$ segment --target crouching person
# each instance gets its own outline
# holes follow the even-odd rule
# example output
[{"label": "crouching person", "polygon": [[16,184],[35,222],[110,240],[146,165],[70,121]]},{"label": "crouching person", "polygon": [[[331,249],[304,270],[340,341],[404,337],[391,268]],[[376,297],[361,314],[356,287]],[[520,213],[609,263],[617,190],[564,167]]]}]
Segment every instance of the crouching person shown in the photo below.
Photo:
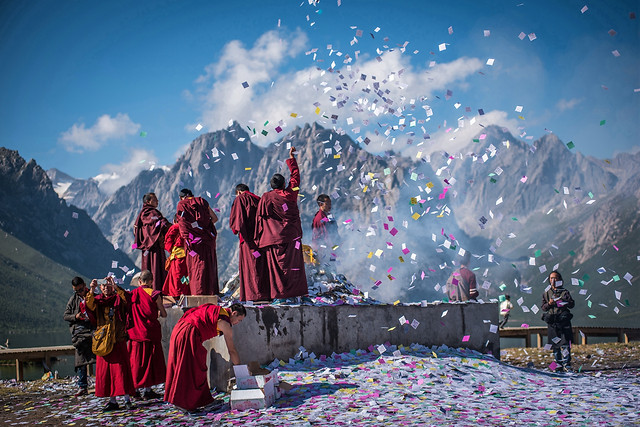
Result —
[{"label": "crouching person", "polygon": [[207,363],[207,350],[203,347],[203,342],[216,336],[223,335],[227,346],[231,361],[235,365],[240,364],[240,359],[233,341],[232,326],[242,321],[246,315],[246,310],[243,305],[235,303],[226,309],[214,304],[206,304],[188,310],[177,323],[172,332],[168,360],[164,400],[177,406],[187,411],[191,411],[215,402],[209,390]]},{"label": "crouching person", "polygon": [[[97,328],[93,340],[93,350],[96,355],[96,372],[95,395],[99,397],[110,397],[109,401],[103,409],[104,412],[120,409],[115,396],[124,396],[126,409],[134,409],[130,397],[134,390],[127,345],[126,319],[130,304],[126,291],[115,284],[113,277],[108,277],[99,281],[95,279],[90,283],[91,289],[86,298],[86,306],[96,314]],[[101,293],[96,292],[99,284]]]}]

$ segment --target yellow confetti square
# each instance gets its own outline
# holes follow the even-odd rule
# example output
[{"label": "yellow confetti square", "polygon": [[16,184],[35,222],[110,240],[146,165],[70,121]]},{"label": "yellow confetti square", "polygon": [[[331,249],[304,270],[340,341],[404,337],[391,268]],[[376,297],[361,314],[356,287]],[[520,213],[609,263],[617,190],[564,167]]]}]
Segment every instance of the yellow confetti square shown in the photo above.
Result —
[{"label": "yellow confetti square", "polygon": [[432,187],[433,189],[434,185],[432,182],[428,182],[426,185],[427,187],[431,189]]},{"label": "yellow confetti square", "polygon": [[416,205],[418,201],[417,198],[413,197],[410,199],[410,203],[413,205]]},{"label": "yellow confetti square", "polygon": [[418,214],[417,212],[413,214],[412,217],[414,220],[418,220],[420,218],[420,214]]},{"label": "yellow confetti square", "polygon": [[336,159],[338,159],[342,156],[339,154],[335,154],[333,158]]},{"label": "yellow confetti square", "polygon": [[315,111],[316,114],[320,114],[320,110],[321,111],[319,107],[317,107]]},{"label": "yellow confetti square", "polygon": [[293,187],[292,190],[295,191],[299,191],[299,187]]},{"label": "yellow confetti square", "polygon": [[246,166],[245,171],[248,171],[252,169],[251,167],[247,167]]},{"label": "yellow confetti square", "polygon": [[297,113],[291,113],[290,116],[294,118],[296,118],[298,116]]},{"label": "yellow confetti square", "polygon": [[395,306],[397,306],[400,302],[400,300],[396,300],[393,304]]},{"label": "yellow confetti square", "polygon": [[368,256],[366,257],[370,259],[371,257],[372,259],[373,253],[374,252],[369,252]]}]

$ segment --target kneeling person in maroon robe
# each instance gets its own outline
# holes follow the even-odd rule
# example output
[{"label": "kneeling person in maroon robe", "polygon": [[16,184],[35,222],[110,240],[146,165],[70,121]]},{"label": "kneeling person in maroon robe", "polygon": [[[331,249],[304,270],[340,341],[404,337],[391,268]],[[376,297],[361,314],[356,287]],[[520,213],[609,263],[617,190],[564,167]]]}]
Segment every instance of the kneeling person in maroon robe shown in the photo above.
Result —
[{"label": "kneeling person in maroon robe", "polygon": [[256,212],[260,197],[250,192],[248,186],[244,184],[237,184],[236,189],[236,197],[232,205],[229,224],[233,233],[239,235],[239,265],[240,301],[261,301],[270,299],[270,292],[265,269],[265,255],[259,249],[255,239]]},{"label": "kneeling person in maroon robe", "polygon": [[171,225],[158,209],[158,199],[154,193],[149,193],[144,195],[143,200],[143,206],[138,216],[134,225],[134,231],[136,248],[142,251],[141,260],[141,270],[148,270],[152,272],[154,278],[153,289],[158,291],[162,289],[166,275],[165,266],[166,258],[164,250],[164,236]]},{"label": "kneeling person in maroon robe", "polygon": [[160,398],[161,396],[153,391],[151,386],[164,383],[166,376],[166,368],[162,344],[161,326],[158,320],[158,315],[166,318],[167,314],[162,302],[162,292],[152,290],[153,276],[150,271],[144,270],[139,274],[138,283],[139,287],[131,291],[131,309],[132,327],[128,329],[130,361],[134,387],[141,390],[141,397],[145,400]]},{"label": "kneeling person in maroon robe", "polygon": [[231,361],[235,366],[241,363],[233,341],[232,326],[242,321],[246,315],[246,309],[240,303],[234,303],[228,309],[212,304],[206,304],[188,310],[177,323],[172,332],[168,360],[164,400],[186,410],[191,411],[214,402],[208,383],[207,352],[202,342],[223,334]]},{"label": "kneeling person in maroon robe", "polygon": [[190,295],[214,295],[219,293],[216,248],[216,229],[214,225],[218,218],[205,199],[198,197],[194,197],[192,192],[188,189],[182,189],[179,194],[180,200],[177,206],[178,224],[180,231],[186,245],[186,261],[189,277]]},{"label": "kneeling person in maroon robe", "polygon": [[130,303],[126,291],[115,284],[113,277],[106,277],[100,285],[101,294],[97,294],[98,281],[94,278],[90,285],[91,289],[85,299],[86,307],[95,313],[98,329],[112,320],[115,331],[115,343],[111,352],[105,356],[96,356],[96,370],[95,393],[96,397],[110,397],[110,400],[103,409],[104,412],[120,409],[115,396],[124,396],[126,409],[134,409],[129,396],[135,391],[133,383],[127,346],[126,316],[130,308]]},{"label": "kneeling person in maroon robe", "polygon": [[291,147],[289,151],[289,157],[286,162],[290,171],[290,183],[285,189],[285,178],[280,174],[275,174],[272,178],[270,183],[272,190],[263,194],[257,209],[256,238],[259,247],[265,251],[270,287],[270,296],[274,299],[283,299],[307,295],[308,289],[306,278],[302,248],[302,230],[300,216],[297,201],[300,182],[300,174],[295,156],[295,147]]}]

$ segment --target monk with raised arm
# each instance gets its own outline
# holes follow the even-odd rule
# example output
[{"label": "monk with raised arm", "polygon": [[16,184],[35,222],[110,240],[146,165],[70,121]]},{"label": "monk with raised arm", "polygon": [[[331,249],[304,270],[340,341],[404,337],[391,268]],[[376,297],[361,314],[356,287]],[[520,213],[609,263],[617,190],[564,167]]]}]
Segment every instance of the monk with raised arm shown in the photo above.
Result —
[{"label": "monk with raised arm", "polygon": [[270,289],[270,295],[276,304],[290,298],[308,295],[308,289],[305,272],[302,248],[302,230],[299,210],[297,202],[300,182],[300,174],[295,155],[296,149],[292,146],[289,151],[289,157],[286,162],[290,171],[290,183],[285,187],[285,178],[279,173],[274,174],[270,182],[272,190],[263,194],[257,209],[256,240],[260,248],[265,251]]}]

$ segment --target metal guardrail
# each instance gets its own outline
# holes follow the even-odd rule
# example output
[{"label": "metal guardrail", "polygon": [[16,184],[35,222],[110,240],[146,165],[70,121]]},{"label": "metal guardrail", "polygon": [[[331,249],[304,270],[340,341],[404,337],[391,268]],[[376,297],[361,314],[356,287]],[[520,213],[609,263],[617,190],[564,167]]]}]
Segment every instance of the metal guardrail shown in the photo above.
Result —
[{"label": "metal guardrail", "polygon": [[47,366],[51,366],[51,358],[56,356],[71,355],[75,355],[75,348],[71,345],[67,345],[65,346],[37,347],[29,348],[4,349],[0,349],[0,360],[15,360],[16,366],[16,379],[21,382],[24,378],[23,364],[25,361],[42,359]]},{"label": "metal guardrail", "polygon": [[[640,339],[640,328],[610,327],[596,327],[572,326],[574,338],[577,344],[584,345],[588,344],[588,337],[615,337],[619,343],[627,343],[631,340],[636,340]],[[536,347],[542,347],[542,335],[547,336],[547,326],[542,327],[514,328],[506,328],[498,330],[501,338],[525,338],[525,347],[531,347],[534,342]]]}]

